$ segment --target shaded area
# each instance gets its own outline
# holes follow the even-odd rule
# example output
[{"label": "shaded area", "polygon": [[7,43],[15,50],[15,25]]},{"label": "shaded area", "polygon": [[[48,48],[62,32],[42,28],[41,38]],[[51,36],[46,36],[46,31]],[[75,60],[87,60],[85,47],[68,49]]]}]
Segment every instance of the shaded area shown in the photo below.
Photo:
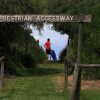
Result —
[{"label": "shaded area", "polygon": [[27,71],[31,72],[27,74],[29,75],[42,76],[43,76],[47,75],[45,76],[51,75],[58,74],[62,73],[62,70],[54,68],[42,68],[38,67],[33,69],[28,69]]},{"label": "shaded area", "polygon": [[36,67],[27,69],[23,71],[25,76],[45,76],[46,75],[47,76],[59,74],[64,74],[64,65],[60,63],[56,62],[48,62],[48,64],[40,64]]}]

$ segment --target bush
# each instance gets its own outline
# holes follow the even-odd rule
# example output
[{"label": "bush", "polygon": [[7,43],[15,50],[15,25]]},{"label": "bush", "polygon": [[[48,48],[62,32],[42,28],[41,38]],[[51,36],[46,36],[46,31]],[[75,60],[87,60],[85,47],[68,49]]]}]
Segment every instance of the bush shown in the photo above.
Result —
[{"label": "bush", "polygon": [[32,51],[32,55],[33,55],[36,62],[39,63],[43,63],[47,60],[47,56],[43,49],[39,47],[35,46],[37,47],[33,47]]},{"label": "bush", "polygon": [[85,79],[90,79],[88,80],[94,79],[92,80],[96,79],[94,80],[100,79],[100,70],[97,69],[99,68],[86,68],[88,69],[84,69],[82,72],[84,80]]},{"label": "bush", "polygon": [[35,57],[28,53],[29,54],[26,54],[22,55],[21,60],[21,61],[24,67],[25,66],[27,68],[35,67],[37,62],[35,58]]},{"label": "bush", "polygon": [[67,51],[67,46],[60,52],[59,56],[59,60],[60,62],[64,62]]},{"label": "bush", "polygon": [[17,61],[13,59],[10,57],[9,56],[6,60],[5,72],[8,74],[20,76],[23,76],[24,75],[24,71],[25,69],[23,65]]}]

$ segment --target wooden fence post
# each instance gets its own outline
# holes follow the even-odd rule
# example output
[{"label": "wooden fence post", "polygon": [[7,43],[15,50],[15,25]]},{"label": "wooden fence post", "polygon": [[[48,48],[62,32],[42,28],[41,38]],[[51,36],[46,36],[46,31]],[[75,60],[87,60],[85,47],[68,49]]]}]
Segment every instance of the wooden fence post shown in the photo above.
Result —
[{"label": "wooden fence post", "polygon": [[64,72],[65,70],[64,74],[65,72],[64,80],[64,84],[65,90],[67,88],[68,84],[68,66],[69,68],[68,62],[70,58],[70,40],[68,38],[68,42],[66,55],[65,62],[64,61],[65,66],[64,64],[65,69]]},{"label": "wooden fence post", "polygon": [[1,62],[1,71],[0,75],[1,73],[0,82],[0,86],[1,88],[4,87],[4,59],[2,59]]},{"label": "wooden fence post", "polygon": [[81,65],[82,53],[82,24],[80,21],[79,26],[78,39],[78,51],[77,64],[75,65],[74,74],[74,80],[71,93],[70,100],[80,100],[80,94],[81,80],[81,69],[79,65],[80,63]]},{"label": "wooden fence post", "polygon": [[[64,87],[66,90],[68,83],[68,67],[67,63],[68,55],[66,55],[65,61],[64,64],[65,69],[64,70]],[[66,54],[69,54],[68,53],[69,46],[67,44],[67,50]]]},{"label": "wooden fence post", "polygon": [[68,76],[67,72],[68,74],[67,66],[67,62],[65,60],[64,65],[64,89],[68,88],[67,87],[68,81]]}]

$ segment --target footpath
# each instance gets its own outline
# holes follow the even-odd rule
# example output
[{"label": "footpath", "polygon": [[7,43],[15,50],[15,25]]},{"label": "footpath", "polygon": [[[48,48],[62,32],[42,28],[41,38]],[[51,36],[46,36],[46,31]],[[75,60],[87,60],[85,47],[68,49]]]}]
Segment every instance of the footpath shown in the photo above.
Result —
[{"label": "footpath", "polygon": [[56,87],[54,82],[53,77],[55,77],[55,75],[58,75],[63,74],[63,70],[62,70],[63,68],[57,64],[53,65],[53,63],[50,67],[50,65],[41,65],[37,68],[31,70],[30,68],[30,75],[29,75],[22,77],[15,77],[8,79],[6,79],[5,85],[4,89],[0,92],[0,100],[66,100],[66,95],[65,97],[63,90],[62,92],[58,92],[56,91]]}]

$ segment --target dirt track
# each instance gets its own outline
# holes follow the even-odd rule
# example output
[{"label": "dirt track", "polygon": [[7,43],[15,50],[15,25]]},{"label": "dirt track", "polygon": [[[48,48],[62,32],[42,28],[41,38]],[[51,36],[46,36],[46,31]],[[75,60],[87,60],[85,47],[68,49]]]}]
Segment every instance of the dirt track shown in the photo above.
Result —
[{"label": "dirt track", "polygon": [[[81,84],[81,88],[84,89],[96,89],[100,88],[100,80],[82,80]],[[64,87],[64,77],[62,76],[55,76],[57,77],[53,77],[55,78],[53,79],[55,83],[56,91],[58,92],[62,92]],[[73,82],[73,76],[69,76],[68,81],[68,88],[71,89]]]}]

